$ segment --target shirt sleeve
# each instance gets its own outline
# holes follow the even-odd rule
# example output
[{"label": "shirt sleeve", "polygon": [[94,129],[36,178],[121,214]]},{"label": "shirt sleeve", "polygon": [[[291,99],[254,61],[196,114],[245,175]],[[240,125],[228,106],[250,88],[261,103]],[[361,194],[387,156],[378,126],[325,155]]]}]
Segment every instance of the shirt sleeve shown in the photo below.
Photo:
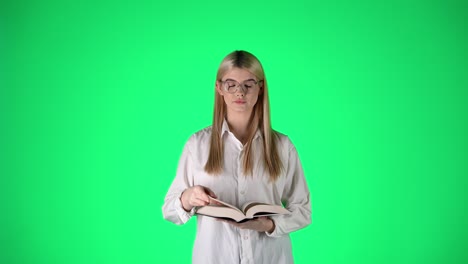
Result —
[{"label": "shirt sleeve", "polygon": [[311,223],[311,210],[310,195],[301,164],[295,147],[291,145],[289,152],[287,163],[285,164],[286,174],[286,181],[282,196],[282,200],[285,204],[286,209],[292,213],[286,215],[272,216],[271,219],[275,222],[275,227],[274,231],[270,233],[266,232],[267,235],[273,237],[279,237],[289,233],[303,228]]},{"label": "shirt sleeve", "polygon": [[194,215],[195,209],[194,207],[190,212],[185,211],[180,200],[183,191],[192,186],[193,186],[192,159],[190,148],[190,139],[185,146],[180,159],[179,162],[175,178],[172,183],[165,197],[164,203],[162,209],[164,219],[180,225],[185,223]]}]

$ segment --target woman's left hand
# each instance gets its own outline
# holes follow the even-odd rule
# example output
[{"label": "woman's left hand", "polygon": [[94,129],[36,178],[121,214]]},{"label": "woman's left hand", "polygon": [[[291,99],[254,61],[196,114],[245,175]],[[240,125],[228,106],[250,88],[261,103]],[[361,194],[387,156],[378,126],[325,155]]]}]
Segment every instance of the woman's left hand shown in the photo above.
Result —
[{"label": "woman's left hand", "polygon": [[216,219],[219,221],[227,223],[237,227],[241,229],[247,229],[254,230],[260,232],[266,232],[270,233],[274,231],[275,227],[274,221],[268,217],[262,216],[264,217],[260,217],[241,223],[236,223],[238,222],[222,219]]}]

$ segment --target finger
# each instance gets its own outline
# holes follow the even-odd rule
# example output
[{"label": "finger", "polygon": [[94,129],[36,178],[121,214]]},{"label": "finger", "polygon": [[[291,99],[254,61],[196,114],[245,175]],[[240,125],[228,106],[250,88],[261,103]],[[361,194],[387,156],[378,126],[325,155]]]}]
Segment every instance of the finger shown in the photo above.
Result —
[{"label": "finger", "polygon": [[207,200],[198,198],[197,201],[203,206],[209,205],[210,203],[208,198],[208,202]]},{"label": "finger", "polygon": [[214,198],[217,198],[216,194],[210,189],[206,187],[204,187],[206,193],[210,196]]},{"label": "finger", "polygon": [[191,201],[191,205],[194,206],[205,206],[209,204],[209,203],[201,199],[197,198],[193,198]]},{"label": "finger", "polygon": [[190,201],[194,203],[197,202],[203,202],[203,205],[209,204],[210,200],[208,196],[206,194],[202,193],[194,193],[191,197]]},{"label": "finger", "polygon": [[217,206],[223,205],[221,203],[213,199],[216,199],[210,196],[210,205],[219,205]]},{"label": "finger", "polygon": [[199,188],[201,189],[197,189],[195,193],[194,191],[194,198],[202,200],[206,202],[207,203],[211,202],[210,201],[210,199],[208,195],[203,188]]},{"label": "finger", "polygon": [[203,193],[204,194],[201,194],[196,198],[203,201],[207,204],[211,203],[210,202],[210,198],[207,194]]}]

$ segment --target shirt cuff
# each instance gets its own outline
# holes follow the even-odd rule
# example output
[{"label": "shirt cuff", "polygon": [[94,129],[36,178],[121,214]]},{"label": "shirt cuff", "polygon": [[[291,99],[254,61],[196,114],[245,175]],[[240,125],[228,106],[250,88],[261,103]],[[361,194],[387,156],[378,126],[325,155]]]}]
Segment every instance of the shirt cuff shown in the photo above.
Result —
[{"label": "shirt cuff", "polygon": [[272,233],[268,232],[265,232],[266,235],[270,237],[279,237],[282,235],[278,233],[279,228],[276,221],[271,217],[270,219],[274,222],[275,228]]},{"label": "shirt cuff", "polygon": [[179,216],[183,223],[186,223],[195,213],[195,207],[193,207],[188,213],[183,207],[180,199],[182,194],[182,192],[175,201],[175,203],[174,205]]}]

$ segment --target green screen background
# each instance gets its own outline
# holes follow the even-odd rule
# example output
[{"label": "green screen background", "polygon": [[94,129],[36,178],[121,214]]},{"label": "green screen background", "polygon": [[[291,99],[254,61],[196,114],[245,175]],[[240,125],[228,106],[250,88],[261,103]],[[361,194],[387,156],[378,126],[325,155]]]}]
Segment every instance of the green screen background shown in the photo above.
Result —
[{"label": "green screen background", "polygon": [[195,232],[195,219],[181,227],[162,220],[161,208],[165,194],[173,178],[183,146],[190,134],[211,124],[216,69],[223,57],[234,49],[245,49],[255,54],[263,63],[269,83],[273,127],[291,137],[299,152],[313,199],[313,225],[292,234],[294,256],[297,263],[467,263],[467,97],[467,1],[221,1],[115,1],[1,1],[0,69],[1,146],[0,209],[0,263],[189,263]]}]

